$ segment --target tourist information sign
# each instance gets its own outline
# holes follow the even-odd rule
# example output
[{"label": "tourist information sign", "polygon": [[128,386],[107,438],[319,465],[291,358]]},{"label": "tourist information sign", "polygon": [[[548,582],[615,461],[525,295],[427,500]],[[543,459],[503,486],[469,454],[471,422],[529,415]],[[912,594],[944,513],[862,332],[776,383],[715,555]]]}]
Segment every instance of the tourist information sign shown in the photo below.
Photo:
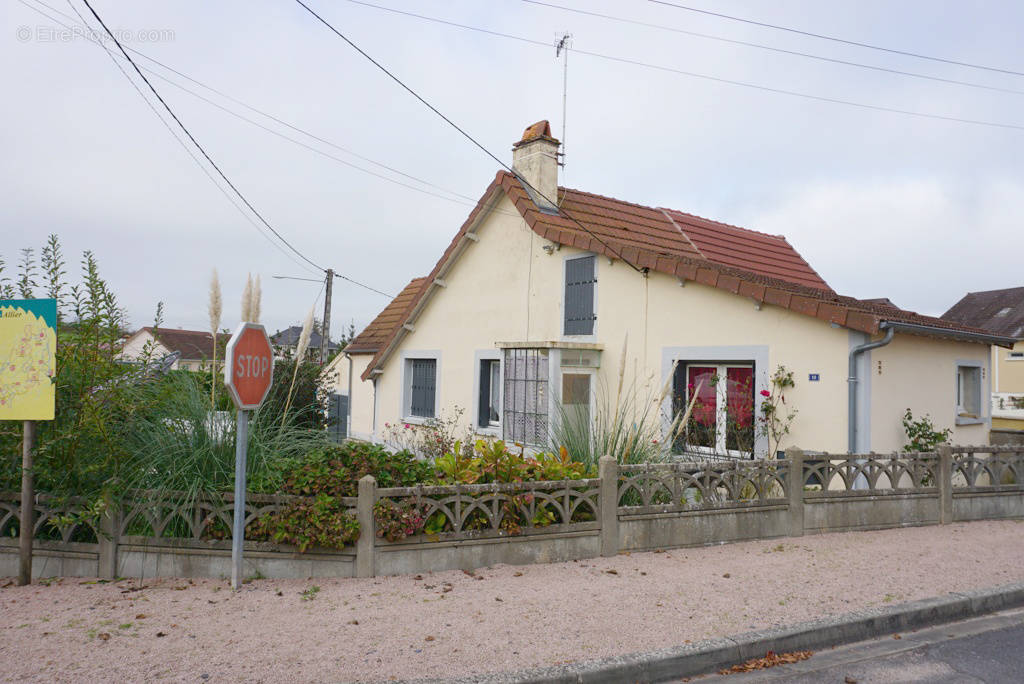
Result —
[{"label": "tourist information sign", "polygon": [[9,300],[0,299],[0,420],[23,420],[22,473],[20,508],[19,561],[18,584],[23,585],[31,583],[34,519],[34,499],[33,460],[35,444],[35,421],[55,419],[55,394],[57,330],[57,299]]},{"label": "tourist information sign", "polygon": [[231,337],[226,348],[224,376],[225,384],[237,408],[235,491],[232,542],[232,589],[238,589],[243,579],[242,570],[245,518],[246,472],[249,412],[259,407],[265,399],[273,383],[273,349],[264,326],[254,323],[242,323]]}]

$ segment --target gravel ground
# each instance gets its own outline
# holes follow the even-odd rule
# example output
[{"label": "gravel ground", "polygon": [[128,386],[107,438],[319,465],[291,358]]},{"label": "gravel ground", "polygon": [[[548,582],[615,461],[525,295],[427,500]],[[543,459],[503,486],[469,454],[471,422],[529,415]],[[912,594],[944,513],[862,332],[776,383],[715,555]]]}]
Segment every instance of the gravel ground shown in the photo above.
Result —
[{"label": "gravel ground", "polygon": [[825,616],[1024,580],[1024,524],[1010,520],[760,541],[555,564],[485,568],[472,575],[461,571],[371,579],[254,580],[234,595],[223,580],[124,580],[107,584],[73,577],[22,588],[0,578],[0,675],[4,681],[63,682],[122,681],[246,681],[263,682],[379,680],[450,676],[521,669],[644,651]]}]

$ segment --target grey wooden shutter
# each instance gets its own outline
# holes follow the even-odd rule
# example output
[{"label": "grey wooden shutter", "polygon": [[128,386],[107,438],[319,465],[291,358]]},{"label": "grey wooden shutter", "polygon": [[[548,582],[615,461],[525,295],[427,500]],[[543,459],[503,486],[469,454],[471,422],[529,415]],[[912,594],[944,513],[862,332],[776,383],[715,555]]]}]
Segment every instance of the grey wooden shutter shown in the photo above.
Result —
[{"label": "grey wooden shutter", "polygon": [[490,401],[491,361],[485,360],[480,362],[479,375],[478,419],[478,426],[485,428],[489,426],[490,422]]},{"label": "grey wooden shutter", "polygon": [[594,310],[594,289],[596,281],[596,257],[590,256],[565,261],[564,331],[565,335],[593,335],[594,322],[596,318]]},{"label": "grey wooden shutter", "polygon": [[436,363],[434,359],[413,359],[412,365],[411,400],[410,413],[415,416],[431,418],[435,416]]}]

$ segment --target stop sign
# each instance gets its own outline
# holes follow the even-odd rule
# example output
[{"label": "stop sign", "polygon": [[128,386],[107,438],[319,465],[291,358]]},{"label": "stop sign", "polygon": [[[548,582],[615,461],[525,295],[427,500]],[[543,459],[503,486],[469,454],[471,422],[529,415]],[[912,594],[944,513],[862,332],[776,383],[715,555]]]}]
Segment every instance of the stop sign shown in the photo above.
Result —
[{"label": "stop sign", "polygon": [[255,323],[243,323],[235,331],[227,345],[225,357],[225,383],[237,408],[247,410],[257,408],[265,399],[272,384],[273,376],[273,352],[270,340],[263,326]]}]

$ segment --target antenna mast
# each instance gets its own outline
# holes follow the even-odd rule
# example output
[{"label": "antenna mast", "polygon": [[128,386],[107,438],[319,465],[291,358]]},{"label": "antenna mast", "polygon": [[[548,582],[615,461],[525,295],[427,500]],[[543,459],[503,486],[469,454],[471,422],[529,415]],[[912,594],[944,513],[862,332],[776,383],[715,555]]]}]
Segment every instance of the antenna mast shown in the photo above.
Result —
[{"label": "antenna mast", "polygon": [[567,90],[567,67],[568,53],[571,46],[572,34],[565,32],[556,44],[556,59],[561,55],[563,59],[563,100],[561,150],[557,155],[562,158],[558,165],[565,167],[566,145],[566,112]]}]

